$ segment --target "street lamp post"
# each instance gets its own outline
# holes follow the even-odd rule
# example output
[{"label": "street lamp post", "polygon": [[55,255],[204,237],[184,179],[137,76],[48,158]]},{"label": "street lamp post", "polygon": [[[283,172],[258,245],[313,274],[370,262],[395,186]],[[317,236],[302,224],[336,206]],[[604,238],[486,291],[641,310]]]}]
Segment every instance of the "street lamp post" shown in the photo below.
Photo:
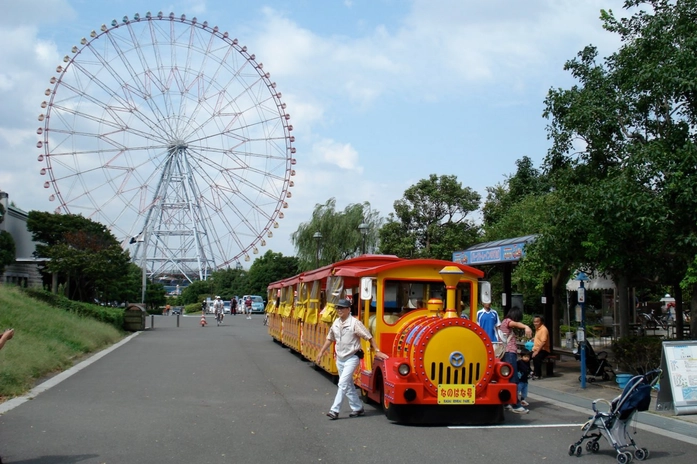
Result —
[{"label": "street lamp post", "polygon": [[315,239],[316,243],[316,267],[319,267],[320,255],[320,246],[322,238],[323,237],[321,232],[318,231],[314,233],[313,238]]},{"label": "street lamp post", "polygon": [[581,324],[577,334],[577,339],[579,344],[581,377],[580,375],[581,386],[582,390],[586,388],[586,354],[585,323],[585,288],[584,283],[589,280],[586,274],[580,271],[576,278],[580,284],[578,290],[578,302],[581,308]]},{"label": "street lamp post", "polygon": [[142,275],[141,298],[141,302],[145,307],[145,298],[147,282],[146,261],[145,231],[142,231],[139,235],[133,236],[130,240],[129,244],[139,243],[139,246],[142,247],[141,260]]},{"label": "street lamp post", "polygon": [[365,256],[366,250],[366,240],[369,229],[369,225],[365,223],[361,223],[358,227],[358,229],[360,232],[362,236],[362,243],[361,254]]}]

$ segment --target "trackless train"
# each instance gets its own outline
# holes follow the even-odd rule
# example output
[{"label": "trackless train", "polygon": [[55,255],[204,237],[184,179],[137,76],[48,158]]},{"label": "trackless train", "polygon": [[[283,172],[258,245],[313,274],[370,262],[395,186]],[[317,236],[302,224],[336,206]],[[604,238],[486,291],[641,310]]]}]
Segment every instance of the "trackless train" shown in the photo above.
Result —
[{"label": "trackless train", "polygon": [[[405,259],[384,255],[362,255],[269,284],[267,311],[270,336],[314,363],[336,314],[335,305],[340,298],[352,300],[352,312],[372,333],[381,351],[391,356],[384,360],[374,358],[369,342],[361,341],[365,354],[353,378],[364,398],[380,404],[389,420],[404,423],[438,423],[483,424],[503,422],[503,405],[516,402],[516,384],[511,381],[512,367],[495,356],[493,344],[486,333],[472,320],[476,314],[481,271],[466,265],[434,259]],[[332,348],[323,356],[319,367],[333,375],[337,374]]]}]

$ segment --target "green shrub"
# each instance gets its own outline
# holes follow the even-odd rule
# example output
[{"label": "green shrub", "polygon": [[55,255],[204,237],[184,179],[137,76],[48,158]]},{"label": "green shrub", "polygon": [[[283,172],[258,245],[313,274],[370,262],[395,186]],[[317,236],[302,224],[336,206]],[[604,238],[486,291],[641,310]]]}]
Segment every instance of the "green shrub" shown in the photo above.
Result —
[{"label": "green shrub", "polygon": [[620,338],[612,344],[614,360],[621,371],[629,373],[638,374],[647,372],[660,366],[662,346],[662,341],[659,337],[640,336],[629,336]]},{"label": "green shrub", "polygon": [[199,313],[201,312],[201,303],[196,302],[198,303],[194,303],[190,304],[184,306],[184,313],[186,314]]},{"label": "green shrub", "polygon": [[71,300],[63,296],[55,294],[45,290],[33,287],[21,289],[30,297],[46,303],[51,306],[85,317],[89,317],[98,321],[109,324],[119,329],[123,328],[123,309],[90,304]]}]

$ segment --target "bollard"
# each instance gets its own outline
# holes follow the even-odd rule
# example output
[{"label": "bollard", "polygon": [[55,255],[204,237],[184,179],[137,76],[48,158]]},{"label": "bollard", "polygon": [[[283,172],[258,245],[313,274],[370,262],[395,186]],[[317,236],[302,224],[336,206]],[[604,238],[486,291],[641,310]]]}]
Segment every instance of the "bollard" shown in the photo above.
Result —
[{"label": "bollard", "polygon": [[151,324],[150,329],[153,329],[154,327],[154,315],[151,314]]},{"label": "bollard", "polygon": [[179,327],[180,327],[180,316],[181,315],[177,314],[177,319],[176,326]]}]

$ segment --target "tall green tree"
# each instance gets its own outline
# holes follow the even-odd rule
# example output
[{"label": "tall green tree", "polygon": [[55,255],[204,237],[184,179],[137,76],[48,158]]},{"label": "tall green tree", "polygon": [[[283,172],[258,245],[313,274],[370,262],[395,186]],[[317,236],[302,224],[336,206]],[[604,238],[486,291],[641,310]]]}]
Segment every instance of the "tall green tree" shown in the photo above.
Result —
[{"label": "tall green tree", "polygon": [[[368,253],[377,248],[378,232],[382,222],[378,211],[372,210],[368,202],[360,204],[350,204],[342,211],[336,211],[336,200],[332,197],[324,204],[316,204],[310,222],[302,223],[292,235],[291,240],[296,249],[300,270],[306,270],[361,255],[364,241]],[[362,224],[369,226],[363,231],[358,227]]]},{"label": "tall green tree", "polygon": [[46,267],[47,272],[58,273],[68,284],[69,298],[81,301],[92,302],[96,300],[104,302],[119,301],[127,291],[125,287],[132,284],[129,275],[130,257],[128,251],[123,250],[113,234],[103,225],[77,215],[64,215],[35,211],[31,211],[28,216],[27,228],[32,234],[33,240],[39,242],[36,248],[36,256],[49,258]]},{"label": "tall green tree", "polygon": [[487,196],[482,209],[485,239],[488,241],[531,234],[536,232],[534,225],[531,229],[528,221],[519,222],[520,228],[516,231],[509,231],[510,227],[506,227],[503,237],[497,234],[496,225],[504,221],[511,226],[516,226],[509,220],[504,220],[505,216],[515,215],[517,220],[521,218],[517,211],[517,205],[532,196],[544,195],[550,191],[549,181],[540,169],[534,167],[532,161],[529,157],[525,156],[515,162],[517,167],[516,173],[506,179],[504,183],[491,187],[487,187]]},{"label": "tall green tree", "polygon": [[275,253],[269,249],[265,254],[254,261],[248,272],[247,288],[245,293],[266,296],[269,283],[293,276],[300,272],[299,259],[293,256],[287,257],[280,253]]},{"label": "tall green tree", "polygon": [[404,192],[403,198],[394,203],[395,212],[390,214],[379,234],[381,252],[407,258],[426,257],[452,260],[453,251],[464,249],[477,242],[480,235],[480,228],[467,216],[479,209],[480,195],[468,187],[463,187],[455,175],[444,175],[439,177],[432,173],[428,179],[421,180]]},{"label": "tall green tree", "polygon": [[[697,60],[697,0],[627,0],[624,8],[638,7],[640,11],[628,18],[617,19],[611,11],[601,11],[604,28],[621,36],[622,46],[608,58],[599,61],[595,47],[588,46],[564,66],[580,83],[569,89],[552,89],[547,96],[545,114],[550,120],[548,131],[553,144],[544,163],[556,190],[564,200],[555,219],[567,227],[538,240],[540,245],[559,250],[574,239],[575,262],[609,271],[618,285],[621,335],[628,332],[629,303],[626,289],[641,279],[661,279],[671,283],[679,294],[679,283],[697,251],[697,152],[695,145]],[[652,270],[654,276],[647,276],[646,270]]]}]

